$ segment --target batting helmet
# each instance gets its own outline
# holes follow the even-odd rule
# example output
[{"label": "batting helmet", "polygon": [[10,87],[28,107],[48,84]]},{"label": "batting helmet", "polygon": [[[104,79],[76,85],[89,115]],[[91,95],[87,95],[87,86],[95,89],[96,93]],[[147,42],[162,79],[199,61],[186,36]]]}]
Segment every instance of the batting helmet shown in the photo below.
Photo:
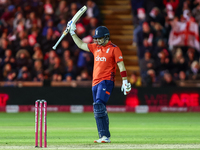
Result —
[{"label": "batting helmet", "polygon": [[94,34],[93,38],[100,38],[108,36],[109,37],[110,36],[109,29],[108,31],[107,27],[103,26],[98,26],[100,27],[97,27],[95,31],[95,36]]}]

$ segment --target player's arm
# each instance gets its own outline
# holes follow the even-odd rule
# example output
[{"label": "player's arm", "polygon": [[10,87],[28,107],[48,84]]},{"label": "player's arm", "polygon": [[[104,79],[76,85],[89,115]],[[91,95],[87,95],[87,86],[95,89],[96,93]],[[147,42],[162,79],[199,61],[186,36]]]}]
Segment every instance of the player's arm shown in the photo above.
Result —
[{"label": "player's arm", "polygon": [[72,38],[78,47],[83,50],[90,52],[89,47],[88,49],[87,43],[84,43],[75,33],[74,35],[73,33]]},{"label": "player's arm", "polygon": [[72,22],[70,29],[70,31],[69,31],[72,37],[72,38],[77,46],[81,49],[85,51],[90,52],[89,47],[88,49],[87,43],[85,43],[77,36],[75,32],[76,28],[76,25],[73,23]]},{"label": "player's arm", "polygon": [[131,91],[131,85],[128,81],[127,78],[127,74],[124,63],[125,62],[121,61],[117,63],[118,67],[119,68],[122,79],[122,84],[121,91],[125,93],[123,94],[126,95]]},{"label": "player's arm", "polygon": [[[127,80],[127,78],[125,66],[123,61],[121,61],[117,63],[119,69],[122,77],[122,80]],[[124,74],[124,75],[121,74],[125,73]]]}]

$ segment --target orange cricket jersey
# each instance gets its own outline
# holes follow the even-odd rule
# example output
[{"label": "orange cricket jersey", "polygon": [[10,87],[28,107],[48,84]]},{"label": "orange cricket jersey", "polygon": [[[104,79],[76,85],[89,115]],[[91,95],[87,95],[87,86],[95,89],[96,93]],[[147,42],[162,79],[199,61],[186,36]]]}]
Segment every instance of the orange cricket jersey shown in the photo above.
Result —
[{"label": "orange cricket jersey", "polygon": [[114,79],[116,72],[116,66],[118,62],[123,61],[122,53],[120,49],[110,41],[104,46],[101,46],[97,44],[93,43],[88,45],[89,50],[93,53],[94,57],[93,77],[93,81],[92,86],[94,86],[99,83],[103,80],[110,80],[112,81],[116,80]]}]

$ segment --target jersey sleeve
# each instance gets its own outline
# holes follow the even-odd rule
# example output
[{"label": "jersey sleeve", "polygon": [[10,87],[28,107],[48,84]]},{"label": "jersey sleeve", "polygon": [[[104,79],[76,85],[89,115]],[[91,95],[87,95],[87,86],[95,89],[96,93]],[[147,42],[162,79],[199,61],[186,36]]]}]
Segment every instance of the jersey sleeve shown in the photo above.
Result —
[{"label": "jersey sleeve", "polygon": [[115,62],[117,63],[124,60],[123,59],[122,53],[119,47],[116,47],[114,50],[114,54]]},{"label": "jersey sleeve", "polygon": [[88,47],[91,53],[92,52],[93,53],[96,48],[96,44],[94,43],[90,44],[88,44]]}]

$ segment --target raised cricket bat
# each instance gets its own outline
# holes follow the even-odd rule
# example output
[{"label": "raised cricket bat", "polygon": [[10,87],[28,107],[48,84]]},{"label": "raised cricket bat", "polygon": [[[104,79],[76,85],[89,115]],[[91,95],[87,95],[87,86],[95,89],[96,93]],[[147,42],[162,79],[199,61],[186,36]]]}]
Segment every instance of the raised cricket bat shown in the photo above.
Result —
[{"label": "raised cricket bat", "polygon": [[[71,21],[71,23],[76,23],[78,20],[83,14],[87,9],[86,5],[85,7],[84,5],[74,16]],[[62,34],[61,36],[56,43],[52,48],[55,50],[58,45],[64,37],[65,36],[67,35],[69,31],[69,27],[66,27],[66,28]]]}]

